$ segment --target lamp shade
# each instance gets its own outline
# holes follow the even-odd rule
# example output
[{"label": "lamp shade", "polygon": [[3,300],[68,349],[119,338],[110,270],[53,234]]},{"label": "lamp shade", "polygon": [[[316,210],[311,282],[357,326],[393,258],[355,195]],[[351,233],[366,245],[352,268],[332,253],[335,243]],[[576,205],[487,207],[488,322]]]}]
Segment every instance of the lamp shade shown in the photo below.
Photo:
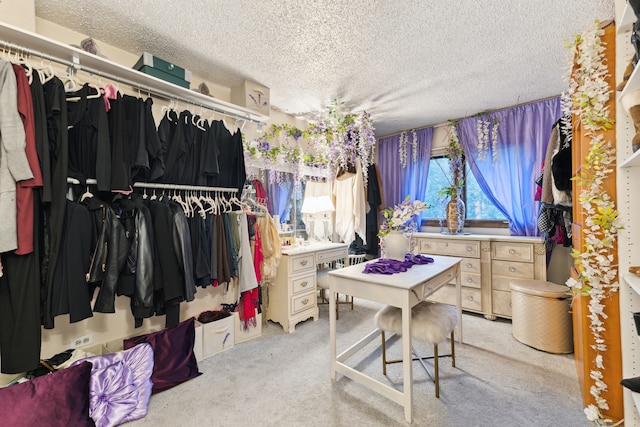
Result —
[{"label": "lamp shade", "polygon": [[321,196],[317,198],[317,212],[331,212],[335,211],[335,208],[333,203],[330,197],[325,195],[326,196]]},{"label": "lamp shade", "polygon": [[318,197],[306,197],[303,202],[301,209],[301,213],[306,214],[314,214],[318,212],[319,212],[318,207]]}]

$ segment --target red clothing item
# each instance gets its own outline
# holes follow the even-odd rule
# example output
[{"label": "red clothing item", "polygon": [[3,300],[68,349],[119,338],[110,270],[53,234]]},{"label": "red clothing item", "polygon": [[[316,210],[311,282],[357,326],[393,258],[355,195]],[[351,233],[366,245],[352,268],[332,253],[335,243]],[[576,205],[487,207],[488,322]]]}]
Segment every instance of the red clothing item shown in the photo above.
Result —
[{"label": "red clothing item", "polygon": [[26,143],[25,150],[29,165],[34,178],[17,182],[16,194],[17,214],[17,228],[18,246],[15,252],[18,255],[25,255],[33,252],[34,203],[33,187],[43,187],[43,182],[41,170],[36,148],[34,117],[32,98],[29,83],[24,68],[20,65],[12,64],[17,83],[17,98],[18,111],[21,117],[25,131]]}]

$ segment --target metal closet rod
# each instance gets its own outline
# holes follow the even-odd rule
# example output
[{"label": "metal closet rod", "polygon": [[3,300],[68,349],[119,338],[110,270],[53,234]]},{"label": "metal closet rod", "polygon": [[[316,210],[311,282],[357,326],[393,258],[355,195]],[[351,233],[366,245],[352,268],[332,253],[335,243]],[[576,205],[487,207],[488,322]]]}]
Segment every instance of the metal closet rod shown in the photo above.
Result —
[{"label": "metal closet rod", "polygon": [[237,193],[239,189],[235,188],[213,187],[200,186],[182,185],[175,184],[153,183],[135,182],[132,187],[143,188],[162,189],[185,190],[212,191],[216,191],[232,193]]},{"label": "metal closet rod", "polygon": [[82,70],[88,73],[93,74],[131,86],[137,89],[160,97],[166,100],[174,100],[213,111],[238,120],[243,120],[255,123],[259,125],[263,124],[261,121],[254,119],[250,116],[236,113],[230,113],[222,109],[200,103],[196,101],[169,93],[149,86],[143,87],[138,83],[133,81],[94,69],[81,64],[41,52],[34,49],[28,48],[9,42],[3,40],[2,43],[8,51],[14,50],[17,55],[32,55],[70,67],[75,70]]}]

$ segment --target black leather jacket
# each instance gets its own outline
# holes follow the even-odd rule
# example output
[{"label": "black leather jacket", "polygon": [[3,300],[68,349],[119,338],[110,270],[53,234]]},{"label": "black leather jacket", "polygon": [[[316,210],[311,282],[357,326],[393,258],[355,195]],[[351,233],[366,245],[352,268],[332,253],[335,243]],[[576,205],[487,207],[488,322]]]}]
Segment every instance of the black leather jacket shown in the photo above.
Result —
[{"label": "black leather jacket", "polygon": [[154,292],[153,273],[153,241],[151,217],[148,208],[142,203],[142,199],[137,195],[133,194],[131,199],[123,199],[118,202],[121,210],[120,218],[124,228],[127,246],[125,267],[120,276],[118,287],[118,294],[132,297],[131,307],[134,317],[139,318],[151,317],[155,313],[153,297]]},{"label": "black leather jacket", "polygon": [[126,240],[124,228],[114,211],[108,204],[96,198],[91,198],[84,201],[93,217],[94,226],[98,234],[96,245],[92,254],[90,267],[87,277],[87,283],[98,285],[100,289],[94,305],[94,312],[115,313],[114,301],[119,276],[125,264],[128,246]]}]

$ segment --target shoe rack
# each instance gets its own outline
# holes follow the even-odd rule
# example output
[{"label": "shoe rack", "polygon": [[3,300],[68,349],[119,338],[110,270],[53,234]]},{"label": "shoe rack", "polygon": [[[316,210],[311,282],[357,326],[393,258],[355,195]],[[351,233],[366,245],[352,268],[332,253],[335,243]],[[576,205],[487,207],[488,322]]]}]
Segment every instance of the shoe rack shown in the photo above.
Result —
[{"label": "shoe rack", "polygon": [[[629,267],[640,266],[640,219],[637,215],[640,211],[640,150],[634,153],[631,148],[631,141],[636,132],[632,121],[620,99],[634,91],[640,90],[640,66],[636,66],[623,91],[616,93],[618,103],[616,110],[617,174],[617,208],[624,227],[618,234],[618,252],[620,287],[620,314],[622,349],[622,378],[640,377],[640,338],[636,332],[632,312],[640,312],[640,277],[630,272]],[[636,18],[632,9],[625,0],[616,0],[616,22],[618,23],[616,41],[616,83],[621,82],[624,71],[634,51],[630,41],[632,26]],[[626,426],[640,426],[640,393],[633,393],[624,388],[624,410]],[[617,383],[609,386],[618,387]]]}]

